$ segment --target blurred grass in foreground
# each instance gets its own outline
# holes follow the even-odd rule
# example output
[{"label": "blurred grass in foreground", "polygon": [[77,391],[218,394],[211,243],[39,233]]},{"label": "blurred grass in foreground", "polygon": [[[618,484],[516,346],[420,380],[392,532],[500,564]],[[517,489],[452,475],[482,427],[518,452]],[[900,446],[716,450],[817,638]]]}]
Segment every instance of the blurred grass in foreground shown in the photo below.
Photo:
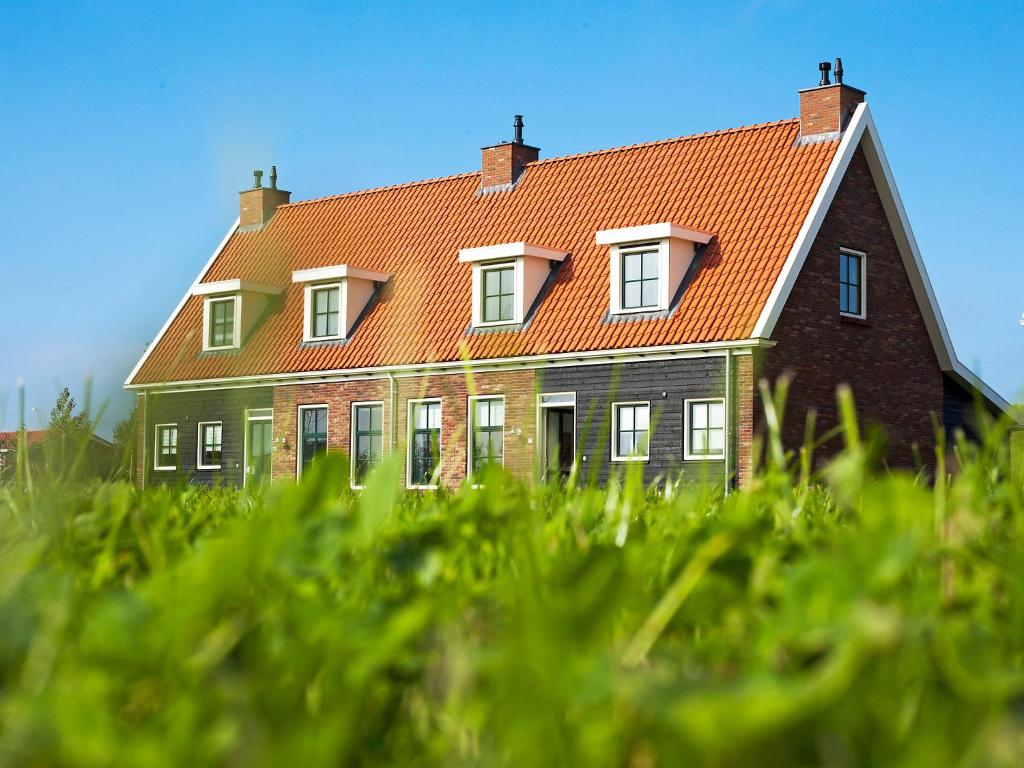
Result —
[{"label": "blurred grass in foreground", "polygon": [[0,487],[0,766],[409,765],[1007,766],[1024,764],[1024,500],[1020,484],[1009,479],[1005,433],[995,426],[982,446],[957,445],[962,471],[931,486],[918,477],[871,471],[872,448],[862,442],[846,399],[845,452],[818,475],[808,455],[788,457],[769,439],[766,467],[749,489],[724,498],[720,489],[676,484],[653,491],[629,473],[606,489],[529,488],[497,472],[486,477],[486,489],[424,495],[399,493],[401,457],[379,467],[360,496],[340,490],[348,473],[341,456],[328,457],[298,484],[276,485],[259,491],[135,489],[127,484],[79,484],[52,478]]}]

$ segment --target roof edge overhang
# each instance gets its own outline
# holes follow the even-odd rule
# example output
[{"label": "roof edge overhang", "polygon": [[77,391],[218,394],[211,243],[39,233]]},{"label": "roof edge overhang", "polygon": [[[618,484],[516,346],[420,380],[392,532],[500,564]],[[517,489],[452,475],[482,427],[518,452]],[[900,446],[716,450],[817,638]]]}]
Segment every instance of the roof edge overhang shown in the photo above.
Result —
[{"label": "roof edge overhang", "polygon": [[306,283],[350,278],[367,280],[377,282],[386,282],[391,278],[390,274],[363,269],[342,264],[292,271],[292,283]]},{"label": "roof edge overhang", "polygon": [[500,244],[460,249],[458,257],[459,262],[466,263],[525,257],[532,257],[562,262],[567,256],[566,252],[522,242],[511,242]]},{"label": "roof edge overhang", "polygon": [[1018,417],[1008,402],[958,360],[891,170],[867,102],[857,105],[854,115],[842,137],[837,151],[765,305],[750,336],[770,338],[793,287],[856,150],[862,146],[869,167],[941,369],[982,393],[993,405],[1016,421]]},{"label": "roof edge overhang", "polygon": [[429,374],[464,374],[468,371],[477,372],[494,369],[501,370],[547,367],[559,367],[663,359],[674,357],[706,357],[748,353],[752,350],[775,347],[775,341],[759,338],[746,338],[735,340],[691,343],[638,348],[608,349],[496,358],[488,358],[430,363],[414,363],[385,366],[269,374],[133,384],[127,382],[124,388],[132,390],[170,390],[182,388],[200,389],[227,386],[251,386],[306,383],[355,378],[370,378],[397,375],[415,376]]},{"label": "roof edge overhang", "polygon": [[230,279],[206,283],[196,284],[192,289],[192,295],[199,296],[204,296],[220,294],[245,292],[254,293],[261,293],[271,295],[278,295],[284,291],[283,287],[241,279]]},{"label": "roof edge overhang", "polygon": [[603,230],[599,230],[595,236],[597,246],[613,245],[653,240],[678,239],[706,245],[713,238],[712,234],[680,226],[669,221],[651,224]]},{"label": "roof edge overhang", "polygon": [[236,218],[226,234],[200,271],[191,285],[155,336],[129,374],[124,383],[124,388],[133,388],[132,382],[138,374],[150,355],[193,294],[194,290],[199,284],[240,226],[240,219]]}]

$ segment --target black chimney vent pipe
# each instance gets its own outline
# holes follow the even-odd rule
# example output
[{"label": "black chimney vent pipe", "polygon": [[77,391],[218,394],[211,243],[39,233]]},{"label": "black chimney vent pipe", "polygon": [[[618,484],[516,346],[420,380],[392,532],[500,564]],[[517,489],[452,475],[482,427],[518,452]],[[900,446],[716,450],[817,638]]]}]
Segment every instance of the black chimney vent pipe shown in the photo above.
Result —
[{"label": "black chimney vent pipe", "polygon": [[522,115],[514,115],[514,122],[515,136],[514,143],[519,144],[524,144],[523,135],[523,128],[524,124]]},{"label": "black chimney vent pipe", "polygon": [[829,73],[831,69],[831,64],[828,62],[820,62],[818,66],[821,73],[821,79],[818,86],[825,86],[830,85]]},{"label": "black chimney vent pipe", "polygon": [[272,189],[277,189],[277,181],[278,177],[277,175],[276,166],[272,164],[270,175],[270,183]]},{"label": "black chimney vent pipe", "polygon": [[837,84],[842,84],[843,80],[843,70],[842,59],[837,57],[835,61],[834,73],[835,75],[835,80]]},{"label": "black chimney vent pipe", "polygon": [[253,170],[254,182],[254,188],[262,188],[262,182],[263,170]]}]

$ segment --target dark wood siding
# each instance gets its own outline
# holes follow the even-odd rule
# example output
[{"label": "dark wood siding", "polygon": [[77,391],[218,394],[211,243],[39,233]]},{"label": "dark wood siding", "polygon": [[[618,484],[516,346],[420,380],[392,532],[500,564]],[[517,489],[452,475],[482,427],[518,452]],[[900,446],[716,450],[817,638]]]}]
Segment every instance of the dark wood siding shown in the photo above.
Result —
[{"label": "dark wood siding", "polygon": [[[145,468],[149,484],[199,483],[204,484],[240,484],[243,480],[245,413],[248,409],[271,408],[273,404],[273,389],[267,387],[172,393],[151,393],[147,399]],[[222,425],[222,458],[220,470],[197,470],[198,424],[206,421],[220,421]],[[154,471],[155,424],[177,423],[179,467],[177,471]]]},{"label": "dark wood siding", "polygon": [[[683,407],[686,399],[724,396],[725,357],[717,356],[663,361],[553,368],[537,372],[539,392],[575,392],[577,457],[582,461],[583,479],[604,484],[611,473],[622,465],[611,463],[611,402],[650,401],[653,432],[650,443],[650,460],[644,464],[644,480],[649,483],[657,478],[673,477],[681,470],[687,480],[723,483],[724,462],[720,460],[684,461]],[[730,440],[730,465],[735,466],[735,443]],[[730,436],[735,436],[734,426],[726,418]]]}]

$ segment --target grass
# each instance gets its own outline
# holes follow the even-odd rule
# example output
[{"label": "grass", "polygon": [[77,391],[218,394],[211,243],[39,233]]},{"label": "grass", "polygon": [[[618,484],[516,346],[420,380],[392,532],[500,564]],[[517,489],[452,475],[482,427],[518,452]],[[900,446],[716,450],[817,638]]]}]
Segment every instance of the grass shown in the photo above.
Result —
[{"label": "grass", "polygon": [[298,484],[280,484],[255,492],[193,488],[137,490],[125,483],[73,483],[53,477],[0,487],[0,766],[406,765],[757,766],[1017,766],[1024,760],[1024,490],[1008,476],[1006,441],[997,427],[980,447],[959,443],[960,472],[936,481],[876,470],[846,405],[845,451],[819,474],[806,456],[787,456],[770,440],[766,466],[749,489],[724,497],[720,488],[676,484],[646,489],[634,472],[605,489],[528,487],[498,472],[486,477],[486,489],[424,495],[400,493],[398,463],[384,463],[359,496],[340,490],[348,471],[341,456],[328,457]]}]

